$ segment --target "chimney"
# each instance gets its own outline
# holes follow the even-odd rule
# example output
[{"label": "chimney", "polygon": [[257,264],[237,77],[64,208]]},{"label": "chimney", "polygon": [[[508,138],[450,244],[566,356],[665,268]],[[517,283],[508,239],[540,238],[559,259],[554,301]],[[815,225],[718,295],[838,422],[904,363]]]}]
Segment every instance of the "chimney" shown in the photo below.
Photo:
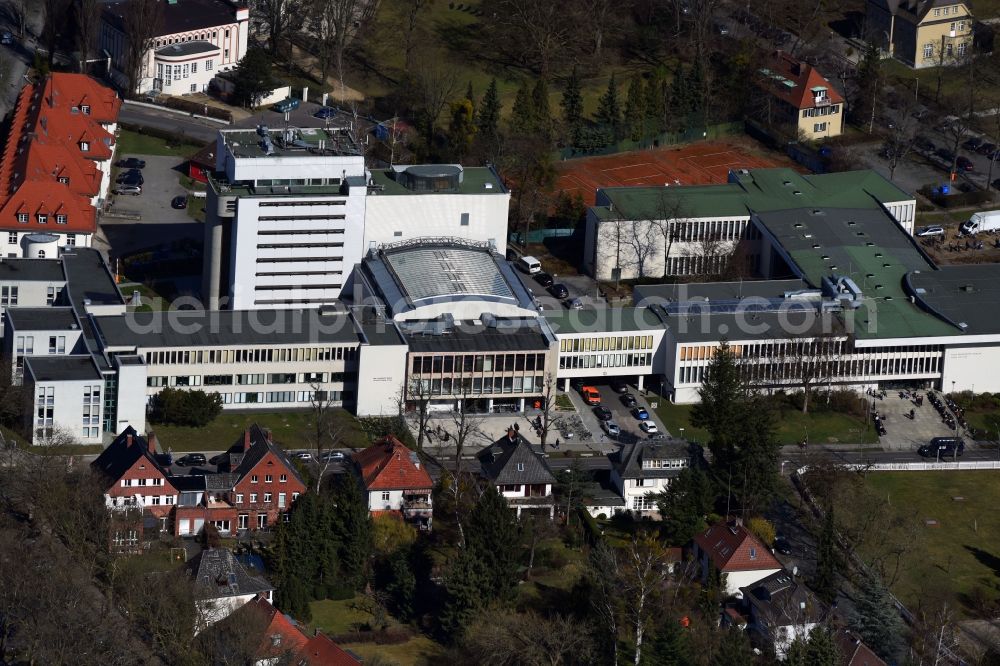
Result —
[{"label": "chimney", "polygon": [[133,436],[130,434],[128,434],[126,439],[127,443],[127,448],[131,448],[133,445]]},{"label": "chimney", "polygon": [[512,442],[516,442],[517,436],[515,430],[512,428],[508,428],[507,435],[508,439]]},{"label": "chimney", "polygon": [[249,429],[244,430],[243,448],[243,452],[248,451],[251,447],[251,438]]},{"label": "chimney", "polygon": [[147,449],[150,454],[155,454],[157,450],[158,446],[158,438],[154,432],[148,432],[147,435]]},{"label": "chimney", "polygon": [[266,439],[268,443],[273,443],[272,435],[272,431],[270,429],[266,429],[265,431]]}]

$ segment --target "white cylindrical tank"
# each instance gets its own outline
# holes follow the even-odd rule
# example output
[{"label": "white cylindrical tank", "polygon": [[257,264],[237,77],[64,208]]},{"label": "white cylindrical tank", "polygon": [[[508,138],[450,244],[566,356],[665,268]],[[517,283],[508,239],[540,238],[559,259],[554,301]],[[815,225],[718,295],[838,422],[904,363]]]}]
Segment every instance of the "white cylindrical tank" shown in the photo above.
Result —
[{"label": "white cylindrical tank", "polygon": [[58,248],[58,244],[59,236],[54,234],[40,233],[28,234],[24,239],[25,257],[30,258],[38,258],[55,259],[59,257]]}]

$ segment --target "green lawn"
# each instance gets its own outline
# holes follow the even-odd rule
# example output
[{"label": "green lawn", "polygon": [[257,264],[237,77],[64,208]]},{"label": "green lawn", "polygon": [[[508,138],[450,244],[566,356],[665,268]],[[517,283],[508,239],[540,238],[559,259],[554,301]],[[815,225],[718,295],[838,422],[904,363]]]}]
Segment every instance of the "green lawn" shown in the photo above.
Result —
[{"label": "green lawn", "polygon": [[404,643],[393,645],[379,645],[372,643],[347,643],[340,646],[361,656],[366,661],[378,659],[378,663],[387,665],[394,664],[401,666],[426,666],[437,663],[443,655],[445,649],[440,644],[425,636],[417,636]]},{"label": "green lawn", "polygon": [[127,130],[121,130],[117,142],[116,153],[118,157],[123,158],[133,156],[155,155],[162,156],[175,156],[184,158],[189,157],[201,147],[189,144],[177,146],[168,143],[162,139]]},{"label": "green lawn", "polygon": [[324,600],[310,602],[311,617],[310,628],[320,630],[329,635],[343,634],[353,630],[359,625],[371,621],[370,614],[352,605],[356,603],[356,599],[338,600]]},{"label": "green lawn", "polygon": [[[874,443],[876,439],[873,430],[865,427],[864,419],[840,413],[826,412],[813,412],[805,415],[796,410],[788,409],[777,413],[777,438],[782,445],[795,444],[805,439],[811,443]],[[679,436],[681,427],[685,438],[704,444],[709,440],[707,431],[690,425],[690,415],[694,405],[678,405],[665,401],[661,401],[656,411],[672,435]]]},{"label": "green lawn", "polygon": [[[963,599],[975,588],[982,588],[995,598],[1000,580],[1000,514],[995,510],[1000,503],[1000,474],[995,471],[979,471],[871,473],[866,481],[896,506],[915,507],[921,521],[934,519],[939,526],[926,527],[922,547],[907,555],[901,568],[901,578],[893,590],[911,607],[921,598],[929,593],[943,596],[961,609]],[[955,501],[953,497],[963,497],[965,501]]]},{"label": "green lawn", "polygon": [[[243,413],[223,412],[211,423],[203,428],[197,428],[155,424],[148,427],[157,434],[161,449],[175,452],[188,451],[221,450],[228,448],[239,438],[245,428],[254,423],[271,430],[275,441],[287,449],[309,448],[310,444],[308,439],[310,416],[309,412],[277,412]],[[368,439],[353,416],[344,410],[337,410],[337,417],[346,424],[340,447],[362,448],[368,445]]]}]

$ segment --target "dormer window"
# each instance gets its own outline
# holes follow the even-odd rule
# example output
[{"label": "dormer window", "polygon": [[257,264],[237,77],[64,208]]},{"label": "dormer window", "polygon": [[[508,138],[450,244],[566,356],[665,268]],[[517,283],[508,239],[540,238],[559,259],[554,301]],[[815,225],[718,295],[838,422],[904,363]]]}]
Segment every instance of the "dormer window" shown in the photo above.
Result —
[{"label": "dormer window", "polygon": [[81,108],[81,112],[85,115],[90,115],[91,109],[92,108],[88,105],[81,105],[80,110]]},{"label": "dormer window", "polygon": [[79,145],[82,152],[86,152],[89,151],[89,142],[87,141],[81,141]]},{"label": "dormer window", "polygon": [[757,556],[757,552],[755,547],[751,547],[749,550],[749,557],[751,560],[755,560]]},{"label": "dormer window", "polygon": [[56,223],[59,224],[63,225],[67,224],[67,216],[64,214],[57,214],[56,217]]},{"label": "dormer window", "polygon": [[47,214],[43,214],[39,213],[38,215],[37,213],[37,222],[40,224],[46,224],[48,218]]},{"label": "dormer window", "polygon": [[68,185],[69,183],[69,178],[64,176],[61,176],[57,179],[59,183],[60,183]]},{"label": "dormer window", "polygon": [[16,218],[18,223],[25,224],[29,222],[29,215],[26,213],[17,213]]},{"label": "dormer window", "polygon": [[522,472],[524,471],[524,463],[519,462],[518,464],[517,462],[517,471]]}]

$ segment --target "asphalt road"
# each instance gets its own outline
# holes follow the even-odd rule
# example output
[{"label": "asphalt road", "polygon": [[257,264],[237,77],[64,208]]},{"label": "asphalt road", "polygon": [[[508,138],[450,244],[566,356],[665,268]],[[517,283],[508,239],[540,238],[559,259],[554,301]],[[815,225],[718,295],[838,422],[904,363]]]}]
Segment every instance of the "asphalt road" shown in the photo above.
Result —
[{"label": "asphalt road", "polygon": [[141,125],[181,134],[206,143],[215,139],[219,129],[226,129],[228,125],[183,115],[178,113],[127,104],[123,104],[119,116],[119,122]]}]

